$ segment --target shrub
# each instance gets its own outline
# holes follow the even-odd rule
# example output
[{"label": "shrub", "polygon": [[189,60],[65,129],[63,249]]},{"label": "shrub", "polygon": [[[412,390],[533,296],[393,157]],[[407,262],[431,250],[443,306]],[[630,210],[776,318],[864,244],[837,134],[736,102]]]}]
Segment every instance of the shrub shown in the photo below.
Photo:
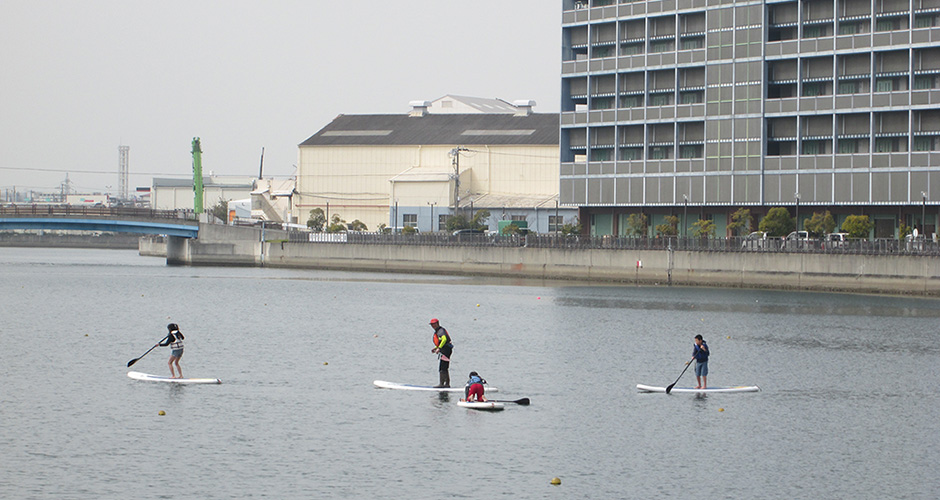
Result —
[{"label": "shrub", "polygon": [[760,221],[758,229],[766,233],[770,236],[778,237],[787,235],[795,229],[794,221],[786,208],[780,207],[775,207],[770,209],[765,217]]}]

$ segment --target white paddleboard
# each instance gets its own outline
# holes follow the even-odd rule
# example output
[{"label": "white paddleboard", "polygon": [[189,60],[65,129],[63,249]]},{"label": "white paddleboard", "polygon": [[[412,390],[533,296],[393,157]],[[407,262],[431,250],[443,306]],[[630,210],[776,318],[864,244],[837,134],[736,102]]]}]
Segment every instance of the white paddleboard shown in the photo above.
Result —
[{"label": "white paddleboard", "polygon": [[[734,387],[710,387],[706,389],[697,389],[689,387],[673,387],[670,393],[724,393],[747,392],[757,392],[761,390],[758,386],[738,386]],[[666,393],[666,387],[662,387],[637,384],[637,388],[639,392],[662,393]]]},{"label": "white paddleboard", "polygon": [[462,407],[480,410],[491,411],[499,411],[504,409],[504,404],[500,402],[494,402],[490,401],[478,402],[473,401],[469,402],[462,399],[458,401],[457,405]]},{"label": "white paddleboard", "polygon": [[181,384],[221,384],[221,380],[216,378],[176,378],[153,375],[135,371],[127,372],[127,376],[136,380],[151,382],[159,382]]},{"label": "white paddleboard", "polygon": [[[375,380],[373,383],[376,387],[380,388],[402,390],[422,391],[445,392],[453,392],[464,393],[464,387],[462,386],[457,387],[441,388],[408,384],[404,384],[393,382],[379,380]],[[498,392],[497,388],[486,386],[485,391],[488,392]]]}]

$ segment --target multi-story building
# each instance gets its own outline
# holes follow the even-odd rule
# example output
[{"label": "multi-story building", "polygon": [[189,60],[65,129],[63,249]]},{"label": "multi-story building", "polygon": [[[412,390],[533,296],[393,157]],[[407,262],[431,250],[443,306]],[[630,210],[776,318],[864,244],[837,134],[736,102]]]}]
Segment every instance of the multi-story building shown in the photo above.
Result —
[{"label": "multi-story building", "polygon": [[816,212],[831,211],[840,223],[848,214],[868,215],[875,221],[874,237],[896,237],[900,223],[934,234],[940,200],[940,0],[563,0],[563,20],[560,202],[581,206],[582,221],[595,234],[623,234],[628,214],[643,212],[653,228],[669,214],[682,218],[680,233],[696,219],[712,219],[722,235],[733,211],[748,207],[757,219],[771,207],[784,206],[801,222]]}]

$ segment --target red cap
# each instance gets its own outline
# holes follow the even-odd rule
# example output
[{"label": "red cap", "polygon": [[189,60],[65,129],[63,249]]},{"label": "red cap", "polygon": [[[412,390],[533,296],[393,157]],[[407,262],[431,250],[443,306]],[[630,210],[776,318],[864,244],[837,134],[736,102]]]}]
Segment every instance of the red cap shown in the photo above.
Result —
[{"label": "red cap", "polygon": [[437,318],[432,318],[429,324],[438,324],[439,322]]}]

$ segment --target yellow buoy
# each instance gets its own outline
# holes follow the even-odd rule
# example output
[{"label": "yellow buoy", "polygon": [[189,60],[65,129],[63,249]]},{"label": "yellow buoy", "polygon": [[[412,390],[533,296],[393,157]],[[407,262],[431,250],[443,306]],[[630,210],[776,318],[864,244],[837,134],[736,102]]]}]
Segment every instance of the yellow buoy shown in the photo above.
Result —
[{"label": "yellow buoy", "polygon": [[158,415],[162,416],[165,415],[165,411],[161,410],[158,413]]},{"label": "yellow buoy", "polygon": [[476,307],[480,307],[480,304],[476,304]]},{"label": "yellow buoy", "polygon": [[328,365],[328,362],[323,362],[323,365]]},{"label": "yellow buoy", "polygon": [[88,337],[89,336],[86,332],[85,336]]},{"label": "yellow buoy", "polygon": [[726,411],[724,409],[724,408],[718,408],[720,409],[717,411],[722,412]]},{"label": "yellow buoy", "polygon": [[555,485],[560,485],[561,483],[561,482],[560,478],[556,477],[554,477],[550,482],[550,484]]},{"label": "yellow buoy", "polygon": [[731,336],[730,335],[725,338],[730,339],[731,339]]}]

